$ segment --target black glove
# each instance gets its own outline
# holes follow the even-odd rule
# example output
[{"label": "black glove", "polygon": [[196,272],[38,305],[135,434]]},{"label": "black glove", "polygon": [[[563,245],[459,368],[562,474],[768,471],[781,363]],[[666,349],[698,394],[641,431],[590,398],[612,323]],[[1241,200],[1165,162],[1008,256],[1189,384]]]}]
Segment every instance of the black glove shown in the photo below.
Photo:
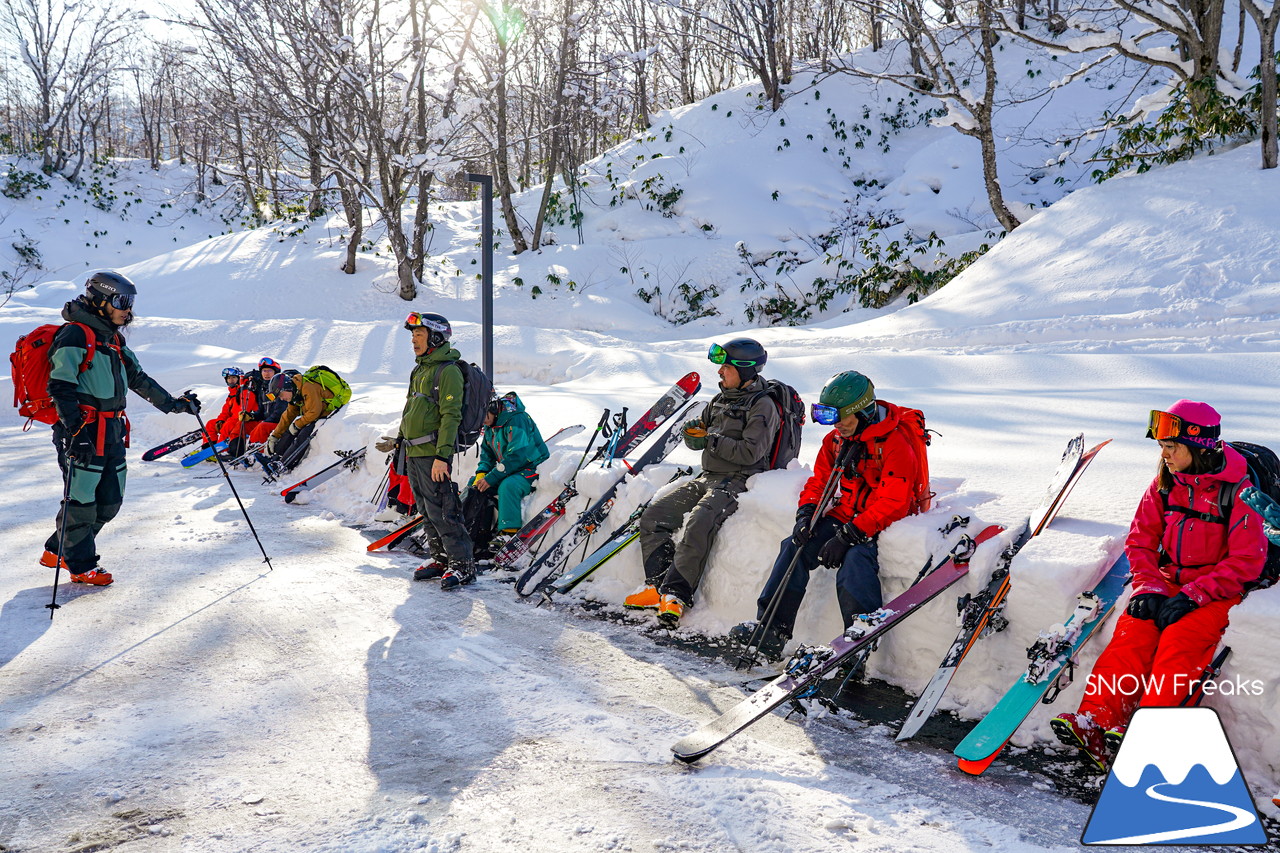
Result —
[{"label": "black glove", "polygon": [[1198,604],[1184,593],[1180,592],[1164,601],[1154,619],[1156,627],[1162,631],[1182,618],[1198,607]]},{"label": "black glove", "polygon": [[803,547],[809,540],[811,536],[810,525],[818,505],[810,503],[800,506],[795,517],[796,521],[791,538],[797,547]]},{"label": "black glove", "polygon": [[68,457],[86,463],[92,460],[96,455],[96,442],[97,430],[94,424],[82,420],[75,428],[66,427],[65,442],[65,452]]},{"label": "black glove", "polygon": [[201,409],[201,405],[195,393],[190,390],[183,395],[175,399],[170,413],[174,413],[197,414]]},{"label": "black glove", "polygon": [[869,537],[852,523],[846,523],[836,530],[835,535],[823,545],[818,554],[818,564],[836,569],[841,566],[850,547],[863,544],[869,541]]},{"label": "black glove", "polygon": [[1153,593],[1134,594],[1127,605],[1126,612],[1131,617],[1144,620],[1155,620],[1163,604],[1169,597],[1161,594]]}]

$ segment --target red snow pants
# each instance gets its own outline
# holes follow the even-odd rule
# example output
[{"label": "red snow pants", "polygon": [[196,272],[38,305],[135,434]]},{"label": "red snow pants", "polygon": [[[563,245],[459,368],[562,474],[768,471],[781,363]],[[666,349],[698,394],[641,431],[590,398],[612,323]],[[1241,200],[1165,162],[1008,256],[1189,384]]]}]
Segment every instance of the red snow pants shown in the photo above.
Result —
[{"label": "red snow pants", "polygon": [[1126,724],[1138,707],[1178,706],[1190,692],[1191,685],[1199,678],[1212,656],[1228,625],[1228,611],[1243,599],[1236,597],[1228,600],[1217,600],[1197,608],[1161,632],[1151,620],[1137,619],[1125,613],[1120,616],[1113,637],[1090,673],[1078,713],[1088,713],[1103,729]]}]

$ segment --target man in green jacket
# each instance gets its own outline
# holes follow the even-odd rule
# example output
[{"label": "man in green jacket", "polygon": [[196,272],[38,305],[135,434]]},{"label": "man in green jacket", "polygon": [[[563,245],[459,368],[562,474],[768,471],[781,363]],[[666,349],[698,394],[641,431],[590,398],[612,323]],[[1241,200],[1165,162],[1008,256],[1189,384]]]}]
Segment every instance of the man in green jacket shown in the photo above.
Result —
[{"label": "man in green jacket", "polygon": [[[522,501],[531,492],[537,477],[537,467],[549,458],[549,452],[534,421],[515,392],[510,392],[491,401],[484,421],[485,427],[476,474],[463,506],[463,514],[476,549],[477,558],[487,558],[498,551],[509,537],[523,525]],[[496,526],[500,539],[493,541],[493,506],[497,504]]]},{"label": "man in green jacket", "polygon": [[[92,274],[86,282],[86,293],[66,304],[61,314],[67,323],[56,333],[49,350],[50,372],[48,391],[60,419],[53,426],[53,439],[64,478],[70,478],[68,499],[58,514],[55,532],[48,538],[40,564],[50,568],[59,563],[58,548],[62,543],[61,566],[69,571],[72,582],[103,586],[112,583],[114,576],[98,567],[96,536],[121,508],[126,478],[125,450],[128,444],[128,422],[125,416],[126,390],[132,390],[164,413],[196,413],[201,406],[193,393],[175,398],[145,373],[119,331],[133,321],[132,307],[137,293],[134,283],[119,273],[108,271]],[[96,353],[87,370],[80,371],[91,346]]]},{"label": "man in green jacket", "polygon": [[461,354],[450,345],[451,325],[441,314],[414,311],[408,315],[404,327],[411,332],[416,364],[411,376],[400,428],[400,439],[410,484],[418,510],[425,518],[424,524],[432,559],[414,572],[414,580],[441,578],[441,589],[451,589],[475,580],[473,546],[464,526],[457,487],[451,478],[451,464],[463,409],[464,379],[457,362]]}]

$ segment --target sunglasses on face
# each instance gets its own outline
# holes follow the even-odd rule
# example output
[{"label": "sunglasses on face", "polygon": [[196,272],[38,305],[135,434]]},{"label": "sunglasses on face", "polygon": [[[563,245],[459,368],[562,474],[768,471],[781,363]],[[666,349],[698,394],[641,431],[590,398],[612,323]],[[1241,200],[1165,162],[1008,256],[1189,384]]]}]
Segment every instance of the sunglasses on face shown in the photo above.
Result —
[{"label": "sunglasses on face", "polygon": [[736,367],[753,367],[759,363],[755,360],[737,359],[729,358],[727,351],[718,344],[713,343],[709,349],[707,358],[713,363],[718,365],[729,364]]}]

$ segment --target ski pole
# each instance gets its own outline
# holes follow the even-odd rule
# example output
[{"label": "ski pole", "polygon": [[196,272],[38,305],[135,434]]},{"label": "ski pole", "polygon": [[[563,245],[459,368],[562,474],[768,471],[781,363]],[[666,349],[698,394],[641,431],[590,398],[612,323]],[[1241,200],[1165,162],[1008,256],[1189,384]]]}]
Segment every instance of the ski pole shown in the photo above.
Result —
[{"label": "ski pole", "polygon": [[50,610],[50,620],[54,618],[54,611],[62,606],[57,603],[57,593],[59,572],[64,562],[63,555],[65,544],[67,521],[69,498],[74,467],[73,461],[69,454],[64,449],[64,457],[66,465],[63,500],[61,511],[58,548],[55,556],[53,589],[51,603],[45,606]]},{"label": "ski pole", "polygon": [[[220,454],[216,449],[215,445],[214,457],[218,464],[245,518],[251,532],[262,553],[270,571],[273,571],[273,567],[263,545],[243,504]],[[206,429],[205,424],[198,411],[192,411],[202,430]],[[184,395],[191,394],[188,390]]]},{"label": "ski pole", "polygon": [[370,503],[377,505],[381,509],[387,499],[387,495],[389,488],[389,483],[391,467],[389,462],[385,471],[376,489],[374,494],[370,499]]},{"label": "ski pole", "polygon": [[[783,594],[806,546],[798,546],[779,583],[773,594],[761,620],[757,625],[734,669],[754,666],[758,661],[755,653],[750,650],[756,648],[766,635],[775,618]],[[844,441],[835,461],[832,472],[825,486],[819,502],[809,522],[808,532],[811,536],[818,523],[825,513],[833,497],[845,467],[850,461],[858,442],[852,439]]]},{"label": "ski pole", "polygon": [[622,437],[627,430],[627,415],[628,407],[624,407],[621,413],[615,416],[613,423],[613,433],[606,447],[605,454],[607,458],[606,467],[611,468],[616,455],[618,446]]},{"label": "ski pole", "polygon": [[[604,432],[607,437],[613,434],[609,430],[608,423],[611,412],[608,408],[604,408],[600,420],[592,433],[575,470],[575,474],[571,481],[576,478],[576,472],[581,470],[588,463],[587,456],[599,435]],[[593,462],[600,458],[603,454],[605,450],[603,446],[590,461]]]}]

